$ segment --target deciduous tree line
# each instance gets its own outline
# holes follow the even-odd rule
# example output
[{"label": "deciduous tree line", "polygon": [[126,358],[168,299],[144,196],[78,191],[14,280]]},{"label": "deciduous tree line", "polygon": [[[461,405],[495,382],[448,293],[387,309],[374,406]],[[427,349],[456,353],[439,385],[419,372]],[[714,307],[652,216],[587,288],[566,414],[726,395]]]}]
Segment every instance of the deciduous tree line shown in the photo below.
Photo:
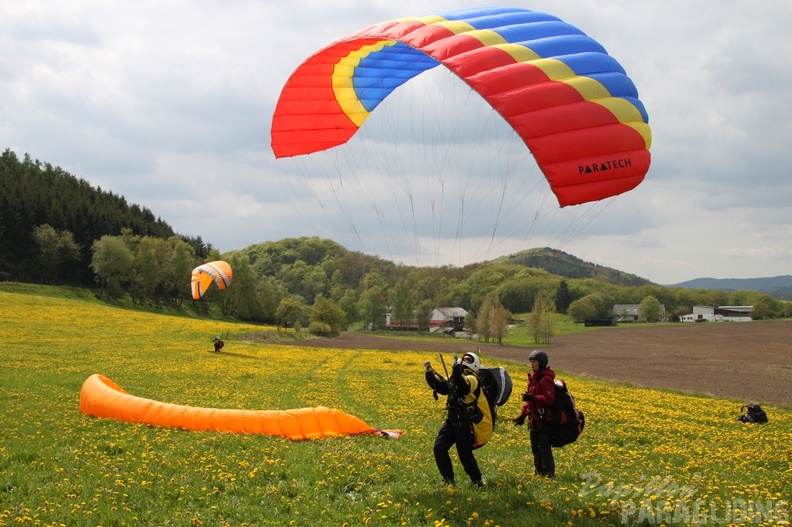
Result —
[{"label": "deciduous tree line", "polygon": [[[692,305],[753,305],[753,318],[790,317],[790,304],[754,291],[731,292],[658,286],[632,276],[599,268],[594,270],[596,278],[579,278],[589,271],[573,259],[554,254],[551,263],[564,272],[564,276],[529,266],[517,255],[501,261],[477,263],[462,267],[419,268],[395,264],[377,257],[351,251],[330,240],[310,236],[265,242],[222,254],[200,239],[177,234],[145,208],[127,204],[124,198],[94,188],[64,171],[26,157],[21,161],[7,149],[0,157],[0,270],[22,281],[77,284],[96,288],[99,298],[112,299],[127,296],[136,304],[156,308],[184,309],[187,302],[198,311],[265,323],[309,327],[316,333],[333,335],[353,322],[370,329],[384,329],[388,313],[392,329],[426,329],[434,307],[462,307],[471,314],[467,324],[481,339],[500,343],[512,314],[528,314],[527,320],[538,343],[552,337],[551,313],[566,313],[576,320],[611,317],[613,304],[641,304],[641,315],[655,321],[662,305],[671,321],[692,311]],[[227,292],[211,288],[198,303],[190,295],[190,273],[195,266],[218,258],[230,262],[235,277]]]},{"label": "deciduous tree line", "polygon": [[139,236],[126,231],[121,236],[105,236],[94,242],[92,264],[100,298],[127,294],[138,304],[156,307],[166,305],[179,309],[190,301],[189,277],[193,267],[210,259],[226,259],[234,270],[234,281],[225,292],[212,287],[196,305],[205,310],[216,309],[224,315],[252,321],[309,327],[315,334],[334,335],[353,322],[370,329],[384,329],[388,312],[392,329],[427,329],[432,310],[437,307],[461,307],[471,313],[466,324],[481,340],[501,342],[514,313],[528,314],[527,322],[537,342],[547,342],[552,336],[552,313],[565,313],[580,323],[589,318],[612,318],[614,304],[638,304],[642,319],[658,321],[663,308],[672,319],[691,312],[692,305],[754,305],[754,318],[773,318],[789,316],[789,304],[753,291],[732,292],[671,288],[654,285],[621,286],[595,279],[568,279],[539,270],[512,264],[478,264],[464,268],[419,268],[397,265],[357,253],[350,253],[334,242],[317,238],[288,239],[264,243],[221,255],[214,250],[204,259],[197,258],[191,245],[174,236],[167,239]]}]

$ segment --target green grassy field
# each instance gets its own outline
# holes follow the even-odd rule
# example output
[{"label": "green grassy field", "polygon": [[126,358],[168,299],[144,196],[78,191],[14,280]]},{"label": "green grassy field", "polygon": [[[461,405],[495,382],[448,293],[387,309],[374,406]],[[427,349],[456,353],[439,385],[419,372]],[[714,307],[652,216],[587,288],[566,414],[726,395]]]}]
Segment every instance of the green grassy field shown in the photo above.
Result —
[{"label": "green grassy field", "polygon": [[[516,428],[507,420],[519,412],[520,398],[515,396],[500,410],[501,420],[492,441],[476,453],[487,484],[481,489],[470,486],[457,462],[457,487],[442,487],[432,456],[432,443],[444,416],[443,401],[434,401],[423,380],[422,361],[439,357],[421,351],[334,350],[229,340],[222,354],[211,353],[210,336],[265,331],[273,328],[142,312],[107,306],[78,290],[15,287],[0,285],[0,333],[3,359],[0,365],[0,525],[81,526],[359,526],[470,526],[711,525],[790,525],[792,414],[788,409],[768,407],[771,423],[757,426],[735,422],[737,403],[602,382],[563,373],[587,418],[586,430],[577,443],[556,451],[557,478],[551,481],[534,477],[526,428]],[[403,439],[390,440],[368,435],[295,442],[277,437],[158,428],[89,417],[79,411],[81,384],[93,373],[103,373],[134,395],[173,403],[216,408],[287,409],[324,405],[358,416],[376,428],[404,429]],[[506,364],[513,378],[522,380],[527,372],[525,365]]]}]

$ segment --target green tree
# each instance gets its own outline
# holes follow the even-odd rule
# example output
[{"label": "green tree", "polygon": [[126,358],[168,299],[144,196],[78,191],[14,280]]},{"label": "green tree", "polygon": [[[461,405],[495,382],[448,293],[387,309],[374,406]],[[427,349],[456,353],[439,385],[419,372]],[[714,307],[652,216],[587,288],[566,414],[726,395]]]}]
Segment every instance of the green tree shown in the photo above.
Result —
[{"label": "green tree", "polygon": [[316,266],[311,268],[304,278],[304,281],[300,284],[301,288],[300,289],[301,295],[307,298],[314,298],[319,295],[325,296],[330,290],[330,281],[323,267],[319,266]]},{"label": "green tree", "polygon": [[280,301],[287,297],[288,293],[282,285],[274,277],[262,276],[256,280],[256,301],[260,309],[261,316],[263,321],[279,323],[276,314]]},{"label": "green tree", "polygon": [[190,278],[192,270],[195,266],[196,257],[194,246],[185,241],[177,236],[173,236],[167,240],[171,244],[172,250],[172,254],[166,277],[166,289],[174,305],[177,309],[181,310],[184,302],[191,298],[191,291]]},{"label": "green tree", "polygon": [[419,303],[416,312],[416,317],[419,329],[427,331],[429,330],[429,322],[430,322],[432,313],[435,307],[431,300],[425,299]]},{"label": "green tree", "polygon": [[500,345],[502,345],[504,336],[507,330],[510,316],[509,312],[500,302],[495,296],[492,303],[492,307],[490,315],[490,332],[494,340]]},{"label": "green tree", "polygon": [[766,294],[755,291],[746,291],[742,290],[732,292],[729,296],[727,304],[720,305],[745,306],[752,306],[751,318],[755,320],[770,319],[782,316],[784,309],[780,301]]},{"label": "green tree", "polygon": [[358,320],[357,300],[358,300],[356,292],[351,289],[346,289],[340,299],[334,300],[345,312],[346,316],[347,325],[357,320]]},{"label": "green tree", "polygon": [[[664,305],[674,304],[675,298],[672,289],[652,284],[648,284],[635,288],[635,292],[642,300],[650,296],[655,298],[659,304]],[[657,321],[657,318],[653,319]]]},{"label": "green tree", "polygon": [[340,300],[349,289],[344,283],[342,270],[336,268],[330,275],[330,281],[329,290],[330,294],[329,298],[338,303]]},{"label": "green tree", "polygon": [[392,308],[392,323],[394,323],[403,329],[405,325],[409,326],[414,319],[415,303],[413,292],[404,280],[400,280],[392,289],[389,298]]},{"label": "green tree", "polygon": [[672,311],[672,321],[679,322],[682,316],[688,314],[692,314],[692,308],[687,306],[680,306],[675,307]]},{"label": "green tree", "polygon": [[[612,318],[612,310],[613,304],[612,300],[606,300],[601,293],[591,293],[572,303],[568,310],[568,314],[573,315],[569,310],[575,306],[574,311],[574,317],[576,321],[581,322],[588,318]],[[578,319],[581,314],[585,318]]]},{"label": "green tree", "polygon": [[158,307],[168,288],[168,277],[172,274],[169,269],[173,250],[172,246],[165,239],[145,236],[139,240],[135,254],[135,261],[131,287],[130,291],[134,302],[141,304],[147,303]]},{"label": "green tree", "polygon": [[597,318],[597,308],[595,304],[592,300],[589,295],[588,295],[580,299],[573,301],[568,308],[567,313],[576,323],[581,323],[588,319]]},{"label": "green tree", "polygon": [[225,299],[231,304],[227,310],[231,314],[236,317],[245,320],[259,320],[262,316],[258,302],[256,291],[256,278],[248,258],[237,254],[230,257],[228,262],[233,270],[233,279],[224,296]]},{"label": "green tree", "polygon": [[290,296],[282,299],[279,303],[275,313],[276,322],[280,326],[287,327],[292,326],[302,318],[306,310],[306,306],[302,300],[295,296]]},{"label": "green tree", "polygon": [[533,309],[529,316],[528,323],[531,332],[534,338],[534,342],[548,344],[553,334],[553,319],[552,315],[554,311],[552,298],[548,295],[544,294],[536,297]]},{"label": "green tree", "polygon": [[479,312],[481,306],[488,296],[494,291],[516,270],[513,266],[497,264],[495,265],[481,267],[471,272],[468,278],[458,284],[456,288],[453,300],[455,305],[464,308],[469,311]]},{"label": "green tree", "polygon": [[566,314],[572,299],[567,282],[563,279],[557,287],[555,294],[555,308],[557,313]]},{"label": "green tree", "polygon": [[126,286],[131,282],[134,263],[134,255],[127,245],[120,237],[106,235],[93,242],[91,266],[95,275],[95,280],[99,287],[98,298],[119,298],[124,294]]},{"label": "green tree", "polygon": [[662,314],[662,306],[655,296],[651,295],[647,295],[641,302],[639,306],[639,313],[640,317],[650,322],[655,322],[659,320]]},{"label": "green tree", "polygon": [[375,330],[385,327],[387,308],[384,295],[380,287],[375,285],[364,290],[360,297],[358,304],[358,311],[366,329]]},{"label": "green tree", "polygon": [[491,326],[492,316],[492,301],[489,299],[483,303],[474,319],[475,321],[475,332],[477,333],[479,340],[484,340],[485,342],[489,342],[492,335]]},{"label": "green tree", "polygon": [[[346,323],[346,314],[342,308],[330,300],[320,295],[316,298],[311,311],[311,324],[309,328],[312,333],[327,336],[337,337],[340,333],[341,329]],[[319,323],[321,328],[320,333],[316,333],[313,328],[315,323]],[[328,334],[325,326],[329,327],[329,334]]]},{"label": "green tree", "polygon": [[78,261],[80,257],[80,249],[71,232],[65,230],[57,231],[48,224],[38,226],[34,230],[34,237],[38,250],[38,264],[42,271],[41,282],[47,277],[53,285],[59,276],[65,263],[72,261]]}]

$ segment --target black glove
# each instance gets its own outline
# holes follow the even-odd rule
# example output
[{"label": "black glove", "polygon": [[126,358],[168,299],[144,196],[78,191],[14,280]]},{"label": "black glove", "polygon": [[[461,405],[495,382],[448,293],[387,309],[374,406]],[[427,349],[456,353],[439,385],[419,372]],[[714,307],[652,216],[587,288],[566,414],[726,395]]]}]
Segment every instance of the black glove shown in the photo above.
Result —
[{"label": "black glove", "polygon": [[527,416],[521,416],[511,420],[515,426],[521,426],[524,424],[526,417]]},{"label": "black glove", "polygon": [[526,392],[522,394],[522,401],[526,401],[525,402],[534,400],[535,396],[533,394]]}]

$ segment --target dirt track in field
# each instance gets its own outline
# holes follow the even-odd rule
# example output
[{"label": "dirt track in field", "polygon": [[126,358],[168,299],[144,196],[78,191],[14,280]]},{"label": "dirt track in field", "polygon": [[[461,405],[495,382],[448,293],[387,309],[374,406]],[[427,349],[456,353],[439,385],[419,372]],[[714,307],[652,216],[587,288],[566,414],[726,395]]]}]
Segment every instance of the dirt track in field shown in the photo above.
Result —
[{"label": "dirt track in field", "polygon": [[[747,402],[792,405],[792,320],[737,323],[674,324],[634,328],[624,327],[604,328],[577,334],[552,337],[551,346],[544,349],[550,357],[550,364],[555,370],[630,383],[637,386],[668,388],[688,392],[700,393]],[[438,342],[373,336],[349,332],[336,339],[317,339],[310,342],[309,346],[353,349],[424,350],[433,354],[473,351],[477,348],[490,357],[526,362],[532,348],[501,346],[460,339],[450,339]]]}]

